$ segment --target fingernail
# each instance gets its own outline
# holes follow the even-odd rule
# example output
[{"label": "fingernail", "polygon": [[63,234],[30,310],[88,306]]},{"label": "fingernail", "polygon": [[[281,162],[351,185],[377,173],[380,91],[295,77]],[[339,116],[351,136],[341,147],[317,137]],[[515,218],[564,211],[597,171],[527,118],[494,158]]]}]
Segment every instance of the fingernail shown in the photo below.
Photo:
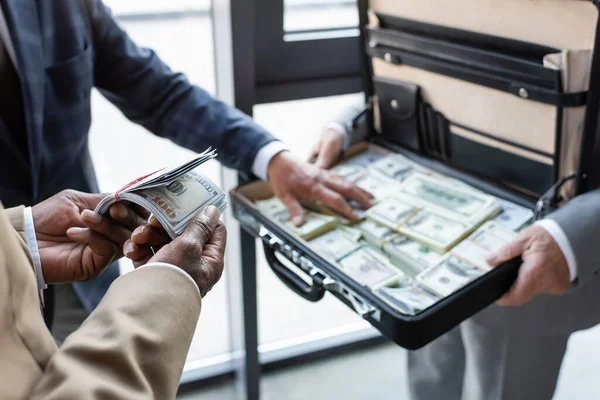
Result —
[{"label": "fingernail", "polygon": [[81,236],[85,234],[88,230],[89,229],[76,227],[71,227],[66,232],[68,236]]},{"label": "fingernail", "polygon": [[300,216],[295,216],[294,218],[293,216],[292,222],[294,225],[298,227],[302,225],[303,221],[303,218]]},{"label": "fingernail", "polygon": [[83,217],[87,220],[93,223],[97,224],[101,222],[102,220],[102,215],[101,215],[90,210],[84,210],[81,215]]},{"label": "fingernail", "polygon": [[212,206],[209,206],[205,209],[204,214],[210,218],[211,220],[214,218],[218,218],[220,217],[220,213],[218,209],[214,206],[210,205]]},{"label": "fingernail", "polygon": [[132,253],[136,251],[136,245],[132,242],[129,241],[125,243],[124,247],[124,251],[125,255],[131,254]]}]

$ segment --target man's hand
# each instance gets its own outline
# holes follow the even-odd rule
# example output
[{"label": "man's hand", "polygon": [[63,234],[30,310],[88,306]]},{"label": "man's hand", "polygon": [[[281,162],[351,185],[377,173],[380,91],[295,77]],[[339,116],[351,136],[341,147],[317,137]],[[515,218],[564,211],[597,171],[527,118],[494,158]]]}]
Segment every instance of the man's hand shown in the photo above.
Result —
[{"label": "man's hand", "polygon": [[209,205],[204,211],[200,211],[189,224],[184,233],[168,244],[163,246],[148,262],[162,262],[171,264],[180,268],[189,274],[197,284],[202,297],[207,294],[221,277],[224,266],[224,255],[226,244],[227,231],[220,219],[220,214],[217,208]]},{"label": "man's hand", "polygon": [[335,129],[329,128],[323,131],[319,140],[313,148],[310,155],[310,159],[316,158],[315,164],[319,167],[325,169],[331,167],[339,159],[342,152],[345,137],[343,133]]},{"label": "man's hand", "polygon": [[110,213],[113,218],[96,214],[92,211],[105,195],[99,194],[89,194],[70,190],[66,190],[32,207],[32,211],[44,278],[48,284],[74,282],[92,279],[99,275],[112,260],[119,257],[122,246],[137,226],[146,223],[143,217],[121,203],[111,207]]},{"label": "man's hand", "polygon": [[493,266],[497,266],[504,262],[521,255],[523,262],[516,281],[508,292],[497,303],[504,306],[519,306],[528,302],[535,296],[539,294],[564,294],[570,286],[570,275],[566,259],[559,247],[550,234],[544,228],[534,225],[522,231],[515,241],[506,245],[496,253],[487,258],[487,262]]},{"label": "man's hand", "polygon": [[362,207],[366,209],[372,206],[371,200],[372,196],[367,192],[349,183],[339,176],[316,166],[296,159],[289,151],[283,151],[275,156],[270,162],[268,168],[268,178],[274,193],[286,206],[293,223],[298,226],[304,223],[305,212],[299,201],[317,200],[346,217],[352,219],[358,219],[345,199],[356,200]]}]

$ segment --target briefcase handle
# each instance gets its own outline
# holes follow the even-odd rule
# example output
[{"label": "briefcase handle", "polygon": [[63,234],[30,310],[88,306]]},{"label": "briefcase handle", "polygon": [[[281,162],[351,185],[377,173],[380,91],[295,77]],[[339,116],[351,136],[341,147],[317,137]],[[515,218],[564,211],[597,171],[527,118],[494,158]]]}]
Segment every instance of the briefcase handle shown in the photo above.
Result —
[{"label": "briefcase handle", "polygon": [[[284,244],[271,233],[263,227],[260,231],[260,236],[263,242],[264,253],[268,264],[277,277],[289,288],[303,298],[311,302],[319,302],[324,296],[326,291],[324,287],[317,284],[310,278],[313,283],[308,283],[298,275],[283,264],[278,258],[276,254],[277,252],[293,263],[298,264],[294,260],[282,253],[276,250],[276,247],[280,247]],[[296,258],[300,257],[298,254]]]}]

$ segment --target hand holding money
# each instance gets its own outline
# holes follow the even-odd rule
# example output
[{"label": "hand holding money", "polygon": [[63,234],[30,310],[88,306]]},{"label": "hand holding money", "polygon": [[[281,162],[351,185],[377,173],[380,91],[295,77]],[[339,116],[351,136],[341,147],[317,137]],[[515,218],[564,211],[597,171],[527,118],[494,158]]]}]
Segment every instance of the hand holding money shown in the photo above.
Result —
[{"label": "hand holding money", "polygon": [[497,303],[506,306],[519,306],[525,304],[538,294],[564,294],[568,290],[570,283],[570,274],[566,259],[560,248],[549,233],[542,227],[534,225],[522,231],[516,239],[488,257],[486,261],[492,266],[497,266],[520,255],[522,259],[522,264],[516,281],[508,292]]},{"label": "hand holding money", "polygon": [[203,163],[217,156],[214,150],[209,149],[188,162],[174,167],[163,169],[135,180],[113,194],[104,198],[98,205],[95,211],[100,214],[106,214],[112,205],[120,201],[127,201],[138,205],[149,211],[158,221],[172,239],[181,234],[198,211],[210,205],[217,207],[221,212],[226,208],[227,202],[225,193],[205,175],[200,170]]},{"label": "hand holding money", "polygon": [[219,219],[220,215],[219,210],[213,206],[209,206],[192,217],[183,234],[160,249],[148,262],[162,262],[177,266],[189,274],[196,283],[200,291],[201,297],[205,296],[219,280],[222,274],[224,266],[224,256],[227,232],[225,227]]}]

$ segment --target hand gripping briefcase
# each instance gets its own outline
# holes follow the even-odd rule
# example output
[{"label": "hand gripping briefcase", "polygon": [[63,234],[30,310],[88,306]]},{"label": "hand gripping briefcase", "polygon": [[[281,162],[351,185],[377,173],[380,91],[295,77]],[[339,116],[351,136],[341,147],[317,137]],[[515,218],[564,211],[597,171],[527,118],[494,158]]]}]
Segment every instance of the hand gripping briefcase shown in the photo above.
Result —
[{"label": "hand gripping briefcase", "polygon": [[[401,155],[431,172],[445,176],[458,187],[467,184],[470,188],[530,209],[539,217],[579,194],[598,187],[600,179],[600,131],[597,126],[600,106],[600,60],[597,3],[589,0],[457,0],[450,2],[438,0],[359,0],[364,84],[367,108],[348,124],[349,129],[366,128],[369,132],[368,142],[354,147],[344,157],[349,158],[366,147]],[[324,256],[280,221],[261,212],[255,203],[273,196],[268,184],[258,181],[236,188],[231,194],[234,213],[244,229],[263,241],[266,258],[275,274],[290,288],[309,301],[317,302],[328,292],[335,296],[397,344],[408,349],[420,348],[493,302],[509,289],[517,276],[520,260],[516,259],[478,275],[451,293],[433,293],[439,298],[420,308],[409,310],[396,306],[378,293],[381,287],[365,285],[343,269],[340,264]],[[423,293],[409,290],[410,295],[418,297]],[[277,255],[288,259],[284,264]]]}]

